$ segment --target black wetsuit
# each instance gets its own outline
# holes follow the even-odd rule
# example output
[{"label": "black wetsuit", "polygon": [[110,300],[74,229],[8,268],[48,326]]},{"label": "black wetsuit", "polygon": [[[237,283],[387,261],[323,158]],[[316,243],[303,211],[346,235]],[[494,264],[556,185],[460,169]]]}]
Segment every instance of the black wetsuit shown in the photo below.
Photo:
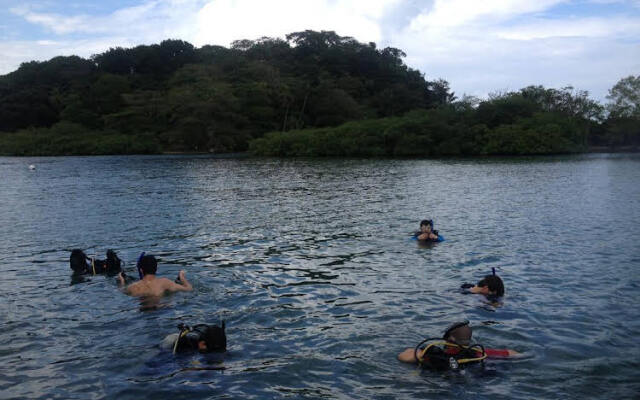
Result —
[{"label": "black wetsuit", "polygon": [[70,259],[70,265],[75,275],[110,273],[114,274],[121,271],[122,262],[115,252],[110,249],[107,253],[107,259],[103,260],[95,259],[89,259],[81,250],[73,250]]},{"label": "black wetsuit", "polygon": [[179,337],[178,342],[176,349],[176,352],[186,352],[199,351],[199,343],[202,339],[201,338],[201,333],[197,331],[191,331]]}]

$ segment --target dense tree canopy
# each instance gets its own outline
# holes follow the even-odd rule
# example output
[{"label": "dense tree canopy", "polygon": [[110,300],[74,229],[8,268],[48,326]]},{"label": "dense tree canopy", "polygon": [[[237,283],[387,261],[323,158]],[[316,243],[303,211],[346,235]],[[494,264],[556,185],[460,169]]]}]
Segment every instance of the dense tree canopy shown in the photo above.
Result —
[{"label": "dense tree canopy", "polygon": [[[112,48],[87,60],[79,57],[57,57],[45,62],[24,62],[17,71],[0,77],[0,154],[52,154],[179,151],[232,152],[247,150],[251,142],[273,131],[268,137],[296,141],[296,154],[347,154],[344,149],[352,148],[354,153],[402,155],[474,154],[511,154],[583,151],[587,145],[638,145],[640,76],[622,79],[610,92],[611,103],[606,109],[589,98],[587,93],[570,88],[552,89],[536,86],[494,96],[485,101],[467,96],[458,100],[445,80],[426,80],[422,73],[403,64],[403,50],[390,47],[378,50],[375,43],[364,43],[332,32],[307,30],[288,34],[285,39],[264,38],[234,41],[230,48],[209,45],[199,48],[180,40],[166,40],[158,44],[124,48]],[[302,148],[309,131],[333,141],[320,151]],[[251,148],[261,154],[292,154],[284,151],[261,151],[270,146],[259,140]],[[356,133],[361,126],[367,133]]]},{"label": "dense tree canopy", "polygon": [[622,79],[611,88],[607,97],[611,102],[608,107],[611,115],[616,118],[640,118],[640,75],[636,76],[630,76]]}]

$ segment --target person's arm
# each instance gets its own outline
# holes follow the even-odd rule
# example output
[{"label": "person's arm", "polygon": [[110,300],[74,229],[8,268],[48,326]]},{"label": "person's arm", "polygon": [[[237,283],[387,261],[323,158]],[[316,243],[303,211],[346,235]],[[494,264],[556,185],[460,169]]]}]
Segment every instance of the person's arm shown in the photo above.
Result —
[{"label": "person's arm", "polygon": [[407,363],[417,363],[417,360],[415,356],[415,349],[413,348],[408,348],[403,351],[403,352],[399,353],[397,357],[399,361]]},{"label": "person's arm", "polygon": [[119,287],[123,293],[130,295],[134,295],[133,294],[131,290],[135,283],[128,286],[127,287],[126,281],[124,277],[122,272],[121,271],[118,275],[118,279]]},{"label": "person's arm", "polygon": [[186,278],[184,269],[179,272],[179,279],[180,283],[177,283],[169,281],[171,285],[169,290],[176,291],[190,291],[192,290],[192,286],[188,280]]}]

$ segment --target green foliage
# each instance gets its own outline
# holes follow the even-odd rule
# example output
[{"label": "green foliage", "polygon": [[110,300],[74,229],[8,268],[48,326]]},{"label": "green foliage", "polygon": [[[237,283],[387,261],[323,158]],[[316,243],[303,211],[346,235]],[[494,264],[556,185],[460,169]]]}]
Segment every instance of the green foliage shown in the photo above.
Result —
[{"label": "green foliage", "polygon": [[607,98],[609,102],[606,107],[609,113],[608,117],[604,122],[601,129],[598,129],[591,139],[591,143],[598,145],[610,146],[618,148],[638,148],[640,145],[640,75],[638,76],[629,76],[618,81],[609,91]]},{"label": "green foliage", "polygon": [[432,110],[413,112],[401,117],[351,122],[334,128],[314,129],[284,132],[272,132],[250,143],[250,150],[254,155],[273,156],[429,156],[489,154],[493,155],[510,154],[540,154],[567,153],[585,150],[585,135],[583,127],[579,120],[552,113],[535,113],[529,117],[519,118],[509,124],[501,124],[493,128],[483,124],[468,125],[465,121],[464,111],[457,111],[453,108],[441,108]]},{"label": "green foliage", "polygon": [[[196,50],[191,44],[178,40],[165,40],[159,44],[138,46],[131,48],[112,48],[87,60],[76,57],[57,57],[49,61],[25,63],[16,71],[0,78],[0,131],[12,132],[18,130],[45,128],[63,122],[81,125],[88,131],[114,131],[128,136],[150,135],[164,151],[206,151],[221,152],[246,150],[251,139],[262,136],[265,132],[315,127],[328,127],[363,118],[400,115],[412,109],[436,107],[452,97],[445,81],[427,82],[419,72],[407,67],[402,60],[405,55],[401,50],[392,48],[377,49],[374,43],[363,44],[350,37],[342,37],[331,31],[308,31],[288,34],[286,40],[264,37],[257,40],[242,40],[234,42],[231,48],[208,45]],[[358,143],[378,144],[363,138]],[[48,134],[58,131],[52,128]]]},{"label": "green foliage", "polygon": [[257,154],[318,156],[423,156],[489,154],[530,154],[581,151],[589,144],[624,146],[638,143],[638,77],[623,78],[610,92],[609,116],[605,121],[603,107],[588,98],[588,93],[571,88],[549,89],[537,85],[491,97],[484,101],[464,96],[458,101],[445,80],[426,81],[423,74],[404,65],[404,51],[390,47],[378,49],[375,43],[362,43],[331,31],[303,31],[287,34],[286,40],[268,37],[233,42],[231,48],[207,45],[197,49],[182,40],[166,40],[158,44],[111,49],[88,60],[77,57],[56,57],[48,61],[23,63],[17,71],[0,77],[0,133],[3,154],[93,154],[159,151],[234,152],[250,149]]},{"label": "green foliage", "polygon": [[612,118],[625,118],[640,119],[640,75],[636,76],[631,75],[618,81],[609,91],[607,98],[610,102],[607,107]]},{"label": "green foliage", "polygon": [[160,149],[154,138],[149,135],[130,136],[106,131],[89,131],[80,125],[67,122],[61,122],[49,128],[33,128],[11,133],[0,133],[0,155],[42,156],[53,155],[78,155],[87,154],[91,155],[112,154],[146,154],[157,153]]},{"label": "green foliage", "polygon": [[520,90],[519,94],[525,99],[531,101],[537,105],[539,111],[552,112],[558,113],[573,117],[578,117],[590,120],[600,120],[603,116],[604,108],[596,102],[588,98],[588,91],[574,90],[573,86],[568,86],[561,89],[546,89],[541,86],[530,86]]}]

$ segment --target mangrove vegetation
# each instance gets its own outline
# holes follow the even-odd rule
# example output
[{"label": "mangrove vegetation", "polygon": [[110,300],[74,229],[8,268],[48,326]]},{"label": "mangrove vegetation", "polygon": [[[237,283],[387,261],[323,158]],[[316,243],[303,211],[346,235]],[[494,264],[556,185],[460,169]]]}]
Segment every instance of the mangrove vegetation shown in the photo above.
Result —
[{"label": "mangrove vegetation", "polygon": [[288,34],[285,39],[236,40],[229,48],[209,45],[198,48],[181,40],[165,40],[159,44],[110,49],[87,59],[75,56],[56,57],[48,61],[23,63],[16,71],[0,77],[0,155],[133,154],[169,152],[251,152],[258,155],[281,156],[421,156],[499,154],[538,154],[583,152],[594,146],[615,147],[640,146],[640,76],[621,79],[610,91],[606,106],[589,98],[588,93],[568,87],[560,89],[532,86],[513,92],[491,94],[487,100],[464,96],[458,99],[444,79],[431,80],[403,63],[404,52],[395,48],[378,49],[375,43],[364,43],[329,32],[304,31]]}]

